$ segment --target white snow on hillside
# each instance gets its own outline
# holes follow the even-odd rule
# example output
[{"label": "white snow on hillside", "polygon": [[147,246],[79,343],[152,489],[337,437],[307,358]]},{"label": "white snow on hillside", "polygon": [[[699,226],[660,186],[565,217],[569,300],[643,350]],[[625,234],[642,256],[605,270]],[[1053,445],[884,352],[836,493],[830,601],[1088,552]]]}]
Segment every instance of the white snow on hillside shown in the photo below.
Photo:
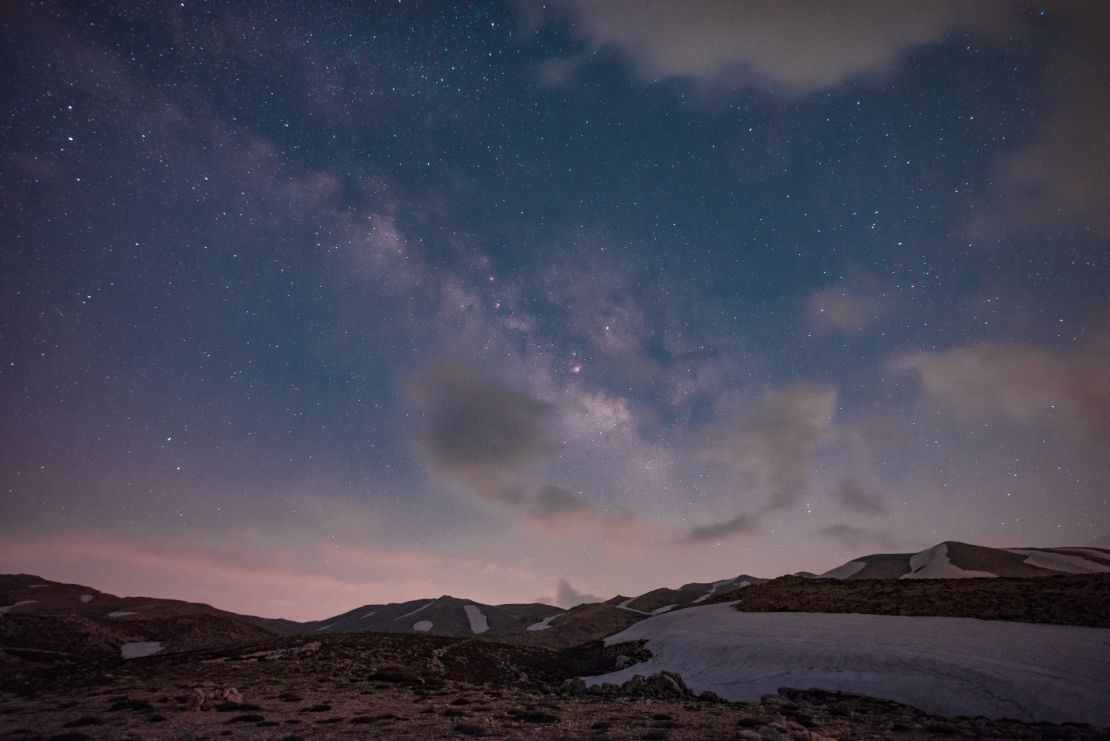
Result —
[{"label": "white snow on hillside", "polygon": [[80,601],[83,603],[87,603],[91,602],[95,597],[91,594],[85,594],[80,596]]},{"label": "white snow on hillside", "polygon": [[371,611],[361,615],[359,619],[367,619],[377,614],[378,611]]},{"label": "white snow on hillside", "polygon": [[629,607],[630,603],[638,597],[631,597],[613,606],[618,608],[639,614],[647,615],[651,613]]},{"label": "white snow on hillside", "polygon": [[724,586],[732,586],[739,588],[750,586],[751,582],[745,579],[737,583],[730,579],[716,581],[710,585],[710,589],[703,595],[692,601],[694,605],[702,602],[717,593],[720,588]]},{"label": "white snow on hillside", "polygon": [[1054,549],[1085,555],[1089,557],[1100,558],[1106,560],[1110,560],[1110,553],[1105,550],[1096,548],[1068,547]]},{"label": "white snow on hillside", "polygon": [[910,559],[911,572],[898,577],[904,579],[941,579],[991,577],[998,578],[995,573],[983,571],[965,570],[951,563],[947,553],[948,547],[946,542],[915,554]]},{"label": "white snow on hillside", "polygon": [[1072,555],[1048,552],[1029,549],[1007,549],[1009,552],[1025,556],[1025,563],[1032,566],[1068,573],[1095,573],[1110,572],[1110,566],[1087,559],[1080,555]]},{"label": "white snow on hillside", "polygon": [[136,612],[132,611],[113,611],[108,614],[108,618],[114,618],[112,619],[124,617],[137,614]]},{"label": "white snow on hillside", "polygon": [[425,604],[413,610],[393,619],[396,620],[400,620],[407,617],[414,615],[429,607],[433,604],[439,600],[431,600]]},{"label": "white snow on hillside", "polygon": [[657,615],[662,614],[671,610],[675,608],[678,604],[669,604],[671,605],[662,606],[651,611],[651,615]]},{"label": "white snow on hillside", "polygon": [[412,629],[419,632],[427,632],[431,630],[434,624],[430,621],[425,620],[421,620],[413,624]]},{"label": "white snow on hillside", "polygon": [[334,625],[336,623],[328,623],[321,627],[316,629],[316,632],[321,632],[326,630]]},{"label": "white snow on hillside", "polygon": [[546,630],[552,627],[552,621],[563,613],[559,613],[547,617],[535,623],[529,625],[526,629],[528,631],[539,631]]},{"label": "white snow on hillside", "polygon": [[121,645],[120,649],[121,657],[125,659],[131,659],[149,656],[160,652],[164,647],[162,642],[130,642]]},{"label": "white snow on hillside", "polygon": [[29,585],[29,588],[32,589],[46,588],[50,586],[52,586],[48,584],[32,584],[34,585]]},{"label": "white snow on hillside", "polygon": [[894,700],[938,714],[1021,718],[1027,721],[1110,723],[1110,629],[1030,624],[958,618],[806,613],[742,613],[725,604],[686,609],[650,618],[606,639],[606,645],[645,639],[653,657],[646,662],[607,675],[585,678],[590,684],[623,682],[637,674],[647,675],[664,670],[678,672],[695,692],[712,690],[728,700],[752,702],[783,687],[834,689]]},{"label": "white snow on hillside", "polygon": [[474,634],[478,634],[483,633],[489,630],[488,622],[486,617],[476,605],[465,605],[464,609],[470,624],[470,628]]},{"label": "white snow on hillside", "polygon": [[820,578],[842,579],[846,579],[856,574],[867,566],[866,562],[862,561],[851,561],[820,575]]},{"label": "white snow on hillside", "polygon": [[19,601],[11,605],[0,607],[0,614],[5,614],[9,612],[13,609],[21,606],[35,603],[38,600],[22,600],[24,601]]}]

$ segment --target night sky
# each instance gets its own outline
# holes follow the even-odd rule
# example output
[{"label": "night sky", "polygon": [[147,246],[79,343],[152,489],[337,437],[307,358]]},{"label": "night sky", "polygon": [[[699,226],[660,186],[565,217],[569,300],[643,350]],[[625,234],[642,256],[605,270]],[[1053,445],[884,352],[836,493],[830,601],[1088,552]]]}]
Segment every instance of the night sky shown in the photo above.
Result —
[{"label": "night sky", "polygon": [[1105,2],[644,2],[259,4],[84,2],[3,4],[0,55],[0,571],[34,573],[118,593],[184,598],[268,616],[318,619],[363,604],[454,594],[485,602],[574,601],[735,576],[826,570],[863,553],[917,550],[950,538],[990,546],[1087,545],[1110,536],[1110,20]]}]

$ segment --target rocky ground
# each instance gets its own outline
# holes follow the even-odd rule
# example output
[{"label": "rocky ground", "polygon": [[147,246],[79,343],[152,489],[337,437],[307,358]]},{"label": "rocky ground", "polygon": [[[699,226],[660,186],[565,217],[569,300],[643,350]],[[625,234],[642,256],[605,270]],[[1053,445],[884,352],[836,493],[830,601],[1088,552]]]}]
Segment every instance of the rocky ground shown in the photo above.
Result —
[{"label": "rocky ground", "polygon": [[944,616],[1110,628],[1110,574],[1086,574],[1035,578],[995,578],[915,580],[873,579],[851,580],[815,579],[787,576],[720,595],[706,602],[737,601],[737,610],[757,612],[811,612],[858,613],[915,616]]},{"label": "rocky ground", "polygon": [[0,678],[0,739],[309,738],[441,738],[483,736],[506,738],[723,739],[919,739],[961,736],[1000,739],[1106,739],[1106,732],[1079,725],[1036,725],[972,718],[942,719],[890,702],[833,693],[784,690],[756,704],[727,703],[711,696],[695,697],[673,674],[634,680],[623,687],[586,688],[571,677],[608,670],[642,657],[642,647],[631,645],[606,649],[597,644],[561,652],[463,639],[389,634],[283,638],[237,650],[211,650],[21,673]]}]

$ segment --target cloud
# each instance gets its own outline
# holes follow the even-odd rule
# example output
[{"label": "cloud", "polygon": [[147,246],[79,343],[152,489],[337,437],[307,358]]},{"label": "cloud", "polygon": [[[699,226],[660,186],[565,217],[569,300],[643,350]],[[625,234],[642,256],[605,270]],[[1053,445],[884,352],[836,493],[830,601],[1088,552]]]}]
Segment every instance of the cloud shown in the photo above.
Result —
[{"label": "cloud", "polygon": [[817,446],[833,430],[838,394],[832,386],[801,382],[768,391],[753,414],[738,421],[732,428],[718,433],[722,440],[708,445],[703,451],[704,458],[729,468],[740,477],[741,487],[768,496],[768,510],[791,508],[809,492],[809,476]]},{"label": "cloud", "polygon": [[847,548],[852,549],[858,549],[866,547],[876,547],[888,552],[898,550],[898,544],[887,531],[875,530],[843,524],[836,524],[817,530],[818,534],[837,541]]},{"label": "cloud", "polygon": [[894,302],[874,280],[866,279],[816,290],[812,293],[806,303],[807,316],[816,328],[844,332],[857,332],[878,320],[891,310]]},{"label": "cloud", "polygon": [[839,501],[850,510],[861,514],[880,515],[886,515],[889,511],[881,496],[877,493],[871,491],[855,478],[845,477],[837,482],[836,495]]},{"label": "cloud", "polygon": [[580,604],[601,602],[602,598],[575,590],[567,580],[564,578],[559,580],[555,604],[560,607],[569,608]]},{"label": "cloud", "polygon": [[566,515],[594,511],[591,503],[583,497],[559,486],[548,485],[541,488],[534,498],[530,510],[532,516],[542,519]]},{"label": "cloud", "polygon": [[[740,3],[729,0],[688,0],[679,4],[670,0],[641,0],[635,3],[597,2],[590,0],[563,0],[555,4],[556,11],[573,18],[575,31],[591,51],[613,47],[628,55],[637,73],[646,80],[683,78],[713,89],[734,89],[746,86],[763,86],[800,94],[831,88],[849,79],[879,77],[892,71],[904,54],[917,46],[941,41],[948,34],[966,29],[1002,33],[1009,27],[1015,6],[1002,0],[971,2],[936,0],[932,2],[856,0],[831,4],[820,0],[755,0]],[[568,77],[567,60],[552,60],[545,74],[550,78]]]},{"label": "cloud", "polygon": [[625,552],[638,550],[652,540],[647,528],[628,507],[618,506],[600,507],[580,493],[575,493],[563,487],[552,485],[545,485],[529,500],[528,513],[529,523],[561,536],[580,536],[593,539],[608,550]]},{"label": "cloud", "polygon": [[439,471],[460,482],[485,499],[505,504],[523,505],[525,500],[524,489],[517,476],[531,464],[545,457],[552,448],[545,434],[545,427],[554,410],[553,406],[517,389],[484,379],[467,370],[443,367],[428,374],[412,385],[413,394],[424,410],[424,427],[420,439],[431,462]]},{"label": "cloud", "polygon": [[1087,436],[1102,440],[1110,439],[1110,354],[1105,340],[1097,340],[1082,351],[1066,355],[1032,347],[986,343],[947,351],[904,354],[891,359],[891,368],[916,373],[927,395],[935,399],[961,422],[971,422],[1000,418],[1032,423],[1056,420]]},{"label": "cloud", "polygon": [[719,523],[694,527],[689,530],[684,539],[686,543],[700,543],[720,540],[736,535],[757,533],[759,529],[757,518],[745,513],[741,513],[733,519]]},{"label": "cloud", "polygon": [[970,231],[992,234],[1074,225],[1087,226],[1103,237],[1110,235],[1110,211],[1105,202],[1110,189],[1110,149],[1105,142],[1105,133],[1110,125],[1110,5],[1103,2],[1071,2],[1051,5],[1049,12],[1065,28],[1061,51],[1056,55],[1039,87],[1041,95],[1047,100],[1030,144],[1002,158],[996,170],[994,197],[972,221]]}]

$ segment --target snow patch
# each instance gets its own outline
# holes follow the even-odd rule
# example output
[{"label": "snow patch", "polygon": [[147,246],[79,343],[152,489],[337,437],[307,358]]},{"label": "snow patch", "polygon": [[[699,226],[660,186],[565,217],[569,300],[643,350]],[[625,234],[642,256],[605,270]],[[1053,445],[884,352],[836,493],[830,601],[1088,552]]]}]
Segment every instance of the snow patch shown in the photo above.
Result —
[{"label": "snow patch", "polygon": [[367,619],[377,614],[378,611],[371,611],[361,615],[359,619]]},{"label": "snow patch", "polygon": [[564,613],[556,613],[526,627],[526,631],[539,631],[546,630],[552,627],[552,622],[555,618],[559,617]]},{"label": "snow patch", "polygon": [[638,597],[631,597],[615,605],[615,607],[636,613],[646,615],[651,613],[632,608],[628,605]]},{"label": "snow patch", "polygon": [[121,645],[120,650],[122,659],[131,659],[149,656],[161,652],[164,647],[163,642],[131,642]]},{"label": "snow patch", "polygon": [[405,618],[416,614],[425,609],[433,604],[439,600],[431,600],[425,604],[409,612],[395,618],[393,620],[400,620]]},{"label": "snow patch", "polygon": [[650,613],[653,615],[657,615],[662,614],[671,610],[678,606],[676,604],[671,604],[657,608]]},{"label": "snow patch", "polygon": [[904,574],[898,578],[905,579],[947,579],[988,577],[997,578],[997,574],[985,571],[965,570],[951,563],[947,554],[948,546],[944,542],[934,547],[915,554],[910,559],[910,573]]},{"label": "snow patch", "polygon": [[29,585],[29,588],[32,589],[46,588],[50,586],[52,586],[48,584],[32,584],[34,585]]},{"label": "snow patch", "polygon": [[476,605],[465,605],[464,609],[470,624],[471,631],[475,634],[483,633],[489,630],[488,622],[486,617]]},{"label": "snow patch", "polygon": [[1080,555],[1073,555],[1027,549],[1007,549],[1009,552],[1025,556],[1025,563],[1031,566],[1072,574],[1110,572],[1110,566],[1090,560]]},{"label": "snow patch", "polygon": [[708,592],[694,600],[692,604],[697,604],[706,600],[717,592],[722,586],[732,586],[738,588],[750,586],[751,582],[745,579],[738,582],[734,580],[723,580],[712,583]]},{"label": "snow patch", "polygon": [[317,628],[315,632],[321,632],[333,626],[336,623],[330,623],[318,628]]},{"label": "snow patch", "polygon": [[608,675],[586,678],[589,684],[622,683],[636,674],[646,675],[665,670],[680,673],[694,692],[710,690],[729,700],[754,702],[784,686],[809,687],[863,694],[893,700],[947,716],[963,715],[1018,718],[1025,721],[1084,722],[1102,726],[1110,724],[1110,661],[1110,632],[1106,629],[955,618],[806,613],[744,613],[727,604],[688,608],[644,620],[605,640],[607,645],[646,639],[651,660]]},{"label": "snow patch", "polygon": [[858,573],[866,567],[867,563],[863,561],[850,561],[836,568],[821,574],[819,578],[840,579],[846,579]]},{"label": "snow patch", "polygon": [[90,594],[81,595],[80,600],[83,603],[89,603],[94,599],[94,595]]},{"label": "snow patch", "polygon": [[425,620],[421,620],[413,624],[412,629],[418,632],[427,632],[431,630],[434,624],[430,621]]},{"label": "snow patch", "polygon": [[113,611],[108,614],[108,617],[114,619],[137,614],[136,612],[132,611]]},{"label": "snow patch", "polygon": [[1072,553],[1078,553],[1090,557],[1098,558],[1106,560],[1110,560],[1110,552],[1104,549],[1094,548],[1068,547],[1066,548],[1058,548],[1053,550],[1064,551]]},{"label": "snow patch", "polygon": [[23,600],[7,606],[0,607],[0,614],[5,614],[9,612],[13,609],[25,605],[31,604],[37,602],[37,600]]}]

